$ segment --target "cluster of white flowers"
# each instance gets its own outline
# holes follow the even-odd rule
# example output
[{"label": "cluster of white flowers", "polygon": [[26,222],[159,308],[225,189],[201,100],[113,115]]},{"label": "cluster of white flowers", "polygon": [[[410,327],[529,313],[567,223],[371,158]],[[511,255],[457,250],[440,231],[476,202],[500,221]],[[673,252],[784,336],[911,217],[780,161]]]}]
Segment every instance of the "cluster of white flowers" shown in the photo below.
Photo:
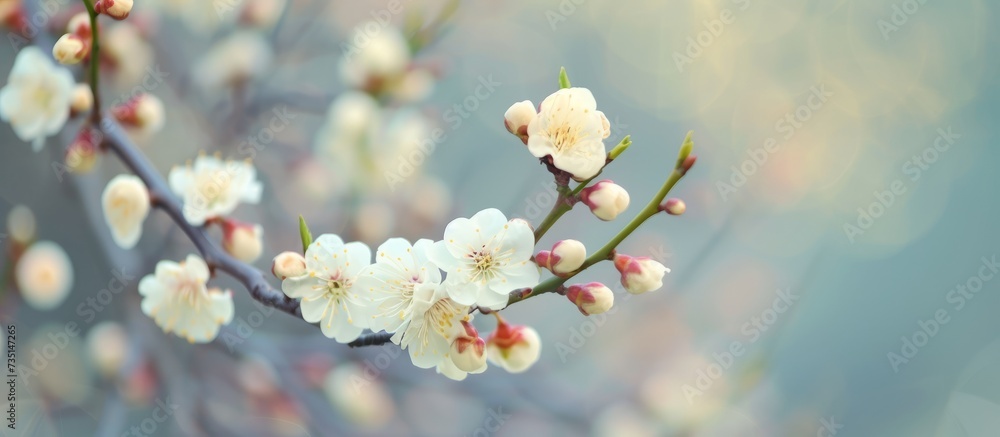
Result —
[{"label": "cluster of white flowers", "polygon": [[[275,261],[273,272],[284,277],[282,289],[286,295],[300,300],[304,320],[319,323],[323,334],[344,343],[356,340],[365,329],[393,334],[391,340],[409,352],[413,364],[422,368],[435,368],[441,373],[456,379],[485,370],[485,342],[477,348],[480,339],[471,326],[470,306],[497,310],[506,306],[510,292],[523,287],[532,287],[539,282],[540,270],[531,260],[534,238],[530,226],[522,220],[509,220],[497,209],[486,209],[469,218],[457,218],[446,229],[443,240],[435,242],[423,239],[413,244],[402,238],[392,238],[377,248],[373,263],[371,250],[362,242],[345,243],[340,237],[330,234],[322,235],[310,244],[305,253],[303,269],[293,255],[281,254]],[[480,361],[467,355],[478,350]]]}]

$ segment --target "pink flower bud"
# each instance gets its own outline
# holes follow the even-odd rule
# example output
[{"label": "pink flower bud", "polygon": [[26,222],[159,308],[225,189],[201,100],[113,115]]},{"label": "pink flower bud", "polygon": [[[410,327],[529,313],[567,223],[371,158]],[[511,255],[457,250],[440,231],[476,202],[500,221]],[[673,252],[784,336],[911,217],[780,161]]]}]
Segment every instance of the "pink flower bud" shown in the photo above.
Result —
[{"label": "pink flower bud", "polygon": [[627,191],[622,187],[609,180],[603,180],[590,187],[585,188],[581,193],[581,200],[591,209],[592,213],[600,219],[606,221],[610,221],[614,219],[628,207],[630,199]]},{"label": "pink flower bud", "polygon": [[279,254],[272,260],[272,274],[279,279],[283,280],[290,277],[297,277],[306,274],[306,261],[303,255],[295,252],[287,251]]},{"label": "pink flower bud", "polygon": [[584,284],[577,284],[569,286],[566,293],[567,298],[577,306],[581,313],[585,315],[600,314],[606,312],[613,306],[614,300],[614,295],[612,291],[602,283],[596,282],[592,282]]},{"label": "pink flower bud", "polygon": [[112,114],[118,122],[126,126],[137,128],[145,132],[151,133],[159,131],[163,127],[164,121],[164,108],[161,100],[155,96],[150,94],[141,94],[134,97],[122,104],[112,108]]},{"label": "pink flower bud", "polygon": [[538,265],[551,271],[555,274],[561,276],[575,271],[581,267],[585,261],[587,255],[585,247],[580,241],[568,239],[559,241],[553,246],[551,251],[541,251],[535,256],[535,260]]},{"label": "pink flower bud", "polygon": [[228,253],[241,261],[250,263],[259,258],[262,252],[262,229],[260,225],[250,224],[238,222],[232,219],[223,221],[223,247]]},{"label": "pink flower bud", "polygon": [[74,34],[65,34],[56,41],[53,47],[53,57],[60,63],[66,65],[77,64],[87,57],[90,53],[90,45],[88,40]]},{"label": "pink flower bud", "polygon": [[67,25],[66,32],[72,34],[85,38],[90,38],[92,30],[89,15],[85,12],[80,12],[73,16],[69,21]]},{"label": "pink flower bud", "polygon": [[690,155],[682,162],[681,169],[682,173],[685,173],[691,169],[696,162],[698,156],[694,155]]},{"label": "pink flower bud", "polygon": [[531,101],[526,100],[514,104],[505,112],[504,119],[505,126],[508,131],[517,136],[526,144],[528,138],[527,127],[530,122],[537,114],[537,110]]},{"label": "pink flower bud", "polygon": [[686,210],[686,205],[681,199],[675,198],[671,198],[666,201],[661,207],[660,209],[666,212],[671,215],[675,215],[678,216],[683,214]]},{"label": "pink flower bud", "polygon": [[614,264],[616,268],[622,275],[621,282],[628,292],[635,294],[639,294],[656,290],[662,287],[662,277],[671,270],[660,263],[648,257],[633,257],[617,253],[614,257]]},{"label": "pink flower bud", "polygon": [[540,358],[541,343],[539,335],[533,328],[521,325],[509,325],[500,318],[497,329],[490,334],[486,342],[487,352],[487,358],[489,362],[501,367],[511,373],[520,373],[525,371],[533,365]]},{"label": "pink flower bud", "polygon": [[487,362],[486,349],[486,341],[479,336],[478,332],[472,324],[468,321],[461,321],[465,330],[464,335],[459,335],[451,344],[450,358],[457,368],[465,372],[472,373],[477,373],[483,370]]},{"label": "pink flower bud", "polygon": [[133,6],[133,0],[97,0],[94,5],[95,11],[98,13],[106,14],[116,20],[123,20],[129,16]]},{"label": "pink flower bud", "polygon": [[66,150],[65,161],[67,168],[72,172],[76,174],[84,174],[90,171],[96,163],[98,150],[98,145],[100,142],[100,134],[89,127],[83,127],[75,139]]}]

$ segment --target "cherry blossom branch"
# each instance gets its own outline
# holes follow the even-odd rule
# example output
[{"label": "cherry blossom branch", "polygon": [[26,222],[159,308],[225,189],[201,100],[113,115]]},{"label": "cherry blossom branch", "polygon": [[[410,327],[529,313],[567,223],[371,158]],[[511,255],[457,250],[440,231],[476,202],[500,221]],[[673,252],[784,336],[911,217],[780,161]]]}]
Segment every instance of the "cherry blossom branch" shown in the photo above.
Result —
[{"label": "cherry blossom branch", "polygon": [[[617,234],[602,247],[586,259],[582,266],[575,271],[561,277],[553,277],[542,282],[534,287],[515,290],[510,293],[506,309],[514,304],[538,295],[553,292],[562,293],[565,289],[564,284],[573,277],[599,262],[612,259],[618,245],[622,242],[647,220],[662,211],[661,204],[668,194],[693,165],[696,158],[691,153],[693,147],[692,132],[689,131],[682,145],[675,168],[660,189],[640,212]],[[536,236],[543,234],[566,212],[572,209],[573,203],[559,203],[576,196],[579,191],[597,176],[584,181],[572,193],[567,189],[568,181],[560,182],[557,174],[557,185],[560,195],[556,205],[539,227],[540,233],[536,230]],[[352,347],[375,346],[388,343],[392,335],[385,332],[365,333],[348,346]],[[632,143],[627,136],[608,155],[609,162],[621,154]],[[474,307],[473,310],[486,314],[494,311]]]},{"label": "cherry blossom branch", "polygon": [[[556,177],[557,191],[557,198],[555,204],[549,213],[542,221],[535,230],[535,242],[538,243],[542,237],[563,215],[571,210],[579,200],[579,193],[603,172],[603,167],[597,174],[581,182],[572,190],[568,190],[568,180],[564,184],[559,180],[559,176]],[[608,153],[605,165],[605,168],[612,162],[631,145],[631,137],[627,135]],[[550,171],[559,171],[550,165]]]},{"label": "cherry blossom branch", "polygon": [[91,39],[90,70],[89,74],[90,86],[93,97],[93,102],[91,114],[91,123],[97,126],[100,122],[101,114],[100,109],[101,109],[99,93],[99,68],[100,64],[99,59],[99,45],[97,42],[99,39],[99,29],[97,23],[97,13],[91,0],[82,0],[88,12],[91,30]]},{"label": "cherry blossom branch", "polygon": [[100,132],[101,146],[110,149],[146,185],[153,206],[164,211],[185,234],[194,245],[212,271],[216,269],[221,270],[241,282],[253,298],[263,304],[283,311],[301,319],[301,310],[297,301],[272,288],[261,271],[234,258],[214,244],[209,238],[204,227],[196,227],[187,222],[183,215],[181,203],[171,192],[166,182],[156,169],[131,141],[117,122],[111,118],[104,118],[98,105],[99,75],[97,58],[99,47],[97,24],[97,14],[90,0],[82,0],[86,6],[90,17],[92,30],[91,36],[92,50],[90,61],[91,71],[90,86],[94,97],[91,120],[94,129]]},{"label": "cherry blossom branch", "polygon": [[643,209],[617,234],[600,249],[589,256],[580,268],[575,271],[561,277],[553,277],[532,288],[525,288],[511,292],[507,306],[541,294],[559,291],[568,280],[595,264],[612,258],[618,245],[648,219],[661,211],[661,204],[667,195],[676,184],[686,173],[693,163],[693,156],[689,156],[693,145],[691,138],[693,134],[689,132],[682,146],[680,155],[674,170],[657,193]]}]

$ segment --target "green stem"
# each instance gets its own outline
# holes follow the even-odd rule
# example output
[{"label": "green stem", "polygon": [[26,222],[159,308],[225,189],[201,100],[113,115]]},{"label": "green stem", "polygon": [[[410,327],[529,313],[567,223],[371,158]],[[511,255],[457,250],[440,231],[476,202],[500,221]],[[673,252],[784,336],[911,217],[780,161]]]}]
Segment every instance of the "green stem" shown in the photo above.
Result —
[{"label": "green stem", "polygon": [[82,0],[89,14],[91,29],[90,77],[90,85],[93,96],[93,107],[90,115],[92,124],[96,126],[101,122],[101,117],[99,91],[99,66],[100,62],[99,55],[99,31],[97,23],[97,13],[92,3],[92,0]]},{"label": "green stem", "polygon": [[685,174],[679,169],[675,169],[667,180],[657,193],[643,209],[616,235],[597,251],[590,255],[579,269],[563,277],[554,277],[542,282],[530,290],[519,290],[512,293],[508,301],[508,306],[523,300],[542,294],[555,291],[570,279],[591,266],[599,262],[610,259],[616,247],[649,218],[657,214],[661,203],[668,193]]}]

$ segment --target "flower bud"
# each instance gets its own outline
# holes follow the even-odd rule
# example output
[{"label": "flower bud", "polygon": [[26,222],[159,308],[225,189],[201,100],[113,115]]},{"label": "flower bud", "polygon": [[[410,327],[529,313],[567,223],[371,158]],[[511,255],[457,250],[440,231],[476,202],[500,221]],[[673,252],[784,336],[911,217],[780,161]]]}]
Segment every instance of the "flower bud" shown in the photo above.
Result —
[{"label": "flower bud", "polygon": [[148,214],[150,207],[150,199],[148,189],[139,177],[132,175],[121,174],[113,178],[106,187],[102,195],[102,205],[105,219],[111,231],[112,237],[116,244],[125,249],[129,249],[135,246],[141,236],[143,223]]},{"label": "flower bud", "polygon": [[686,205],[681,199],[675,198],[671,198],[666,201],[661,207],[660,209],[666,212],[671,215],[675,215],[678,216],[683,214],[686,210]]},{"label": "flower bud", "polygon": [[306,262],[303,255],[295,252],[287,251],[279,254],[273,259],[271,272],[274,276],[282,280],[292,277],[303,276],[306,272]]},{"label": "flower bud", "polygon": [[518,136],[526,145],[528,138],[527,127],[531,120],[537,115],[537,111],[533,103],[529,100],[525,100],[514,104],[505,112],[504,121],[506,129],[511,133]]},{"label": "flower bud", "polygon": [[86,342],[90,360],[99,373],[106,378],[114,378],[121,370],[128,356],[128,336],[124,328],[115,321],[103,321],[91,328],[87,335]]},{"label": "flower bud", "polygon": [[464,372],[473,373],[477,373],[483,370],[487,363],[486,351],[485,350],[486,344],[485,340],[481,338],[473,325],[468,321],[463,321],[462,323],[466,333],[457,337],[451,344],[450,358],[457,368]]},{"label": "flower bud", "polygon": [[133,0],[97,0],[94,5],[95,12],[105,14],[116,20],[123,20],[129,16],[133,6]]},{"label": "flower bud", "polygon": [[662,287],[662,277],[671,270],[664,265],[648,257],[633,257],[621,254],[615,254],[613,261],[616,268],[622,275],[621,282],[628,292],[635,294],[639,294],[656,290]]},{"label": "flower bud", "polygon": [[65,163],[68,169],[75,174],[84,174],[90,171],[96,162],[97,158],[99,139],[100,134],[88,127],[84,127],[66,150]]},{"label": "flower bud", "polygon": [[243,262],[251,263],[257,260],[260,256],[262,252],[262,227],[258,225],[242,223],[231,220],[227,220],[223,222],[223,231],[224,233],[223,244],[224,249],[231,255]]},{"label": "flower bud", "polygon": [[144,93],[136,96],[122,104],[112,108],[112,114],[121,124],[139,129],[144,132],[151,133],[157,132],[163,127],[165,116],[162,101],[157,97],[153,95]]},{"label": "flower bud", "polygon": [[53,57],[60,63],[66,65],[76,64],[80,62],[88,56],[90,52],[89,43],[81,37],[74,34],[65,34],[57,40],[53,47]]},{"label": "flower bud", "polygon": [[93,107],[93,95],[90,87],[85,84],[77,84],[72,91],[71,100],[71,114],[74,115],[80,114],[88,111]]},{"label": "flower bud", "polygon": [[568,239],[559,241],[553,246],[551,251],[541,251],[535,256],[535,260],[538,265],[549,270],[553,273],[560,276],[573,272],[580,268],[586,260],[587,255],[585,247],[580,241]]},{"label": "flower bud", "polygon": [[73,16],[68,22],[66,32],[72,34],[85,38],[89,38],[92,32],[90,18],[87,12],[80,12]]},{"label": "flower bud", "polygon": [[8,213],[6,225],[8,233],[13,240],[23,246],[28,244],[34,239],[36,230],[36,221],[33,212],[27,207],[23,205],[17,205]]},{"label": "flower bud", "polygon": [[525,371],[533,365],[540,358],[541,343],[538,333],[531,327],[520,325],[510,325],[498,318],[499,322],[496,331],[490,334],[486,342],[487,350],[487,358],[489,362],[499,366],[511,373],[520,373]]},{"label": "flower bud", "polygon": [[628,207],[630,200],[628,192],[622,187],[614,183],[610,180],[602,180],[590,187],[585,188],[581,193],[581,199],[591,210],[594,215],[600,219],[605,221],[609,221],[613,220]]},{"label": "flower bud", "polygon": [[603,284],[598,282],[591,282],[584,284],[578,284],[572,285],[567,289],[566,294],[567,298],[577,306],[581,313],[585,315],[600,314],[606,312],[613,306],[614,300],[614,293],[607,287]]},{"label": "flower bud", "polygon": [[70,259],[62,247],[55,243],[47,241],[42,241],[33,244],[26,250],[17,262],[14,273],[17,286],[25,302],[31,307],[37,310],[50,310],[60,305],[66,298],[73,283],[74,272]]}]

